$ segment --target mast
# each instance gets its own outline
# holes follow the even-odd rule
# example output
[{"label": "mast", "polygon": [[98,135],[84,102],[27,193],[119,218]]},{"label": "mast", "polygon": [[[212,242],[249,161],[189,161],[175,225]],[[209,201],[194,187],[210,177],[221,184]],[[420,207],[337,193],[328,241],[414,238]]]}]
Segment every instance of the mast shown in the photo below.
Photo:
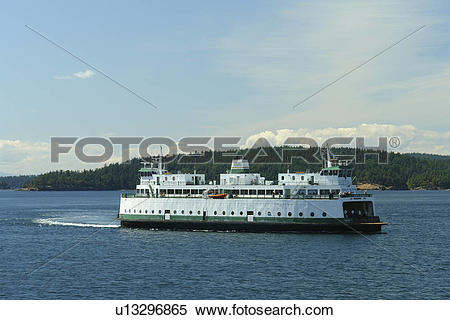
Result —
[{"label": "mast", "polygon": [[162,171],[162,146],[160,146],[160,151],[158,165],[158,170],[159,174],[160,174],[164,173]]},{"label": "mast", "polygon": [[332,163],[330,155],[330,150],[328,144],[327,146],[327,168],[328,168],[332,167]]}]

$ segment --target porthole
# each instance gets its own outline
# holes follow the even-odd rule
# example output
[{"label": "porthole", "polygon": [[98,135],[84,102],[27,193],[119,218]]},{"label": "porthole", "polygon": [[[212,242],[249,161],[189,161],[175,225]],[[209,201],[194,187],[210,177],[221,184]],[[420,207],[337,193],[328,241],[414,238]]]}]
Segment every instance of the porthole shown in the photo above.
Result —
[{"label": "porthole", "polygon": [[139,212],[140,213],[142,213],[140,209]]},{"label": "porthole", "polygon": [[277,215],[280,216],[281,216],[281,212],[277,212]]},{"label": "porthole", "polygon": [[191,209],[189,212],[189,214],[192,214],[193,213]]},{"label": "porthole", "polygon": [[243,215],[243,213],[244,212],[240,211],[240,215]]},{"label": "porthole", "polygon": [[201,211],[198,211],[198,215],[202,214],[201,213]]},{"label": "porthole", "polygon": [[176,214],[177,212],[175,209],[173,213]]},{"label": "porthole", "polygon": [[234,215],[234,211],[231,211],[231,215]]},{"label": "porthole", "polygon": [[129,209],[129,213],[131,213],[131,209]]},{"label": "porthole", "polygon": [[159,210],[159,214],[163,213],[161,212],[163,211]]},{"label": "porthole", "polygon": [[257,216],[261,216],[261,212],[256,213],[259,215]]},{"label": "porthole", "polygon": [[222,211],[222,214],[225,215],[227,213],[224,211]]},{"label": "porthole", "polygon": [[312,218],[314,216],[314,212],[312,212],[310,214]]},{"label": "porthole", "polygon": [[182,209],[181,214],[184,214],[184,210],[183,211]]},{"label": "porthole", "polygon": [[303,212],[299,212],[299,216],[303,216]]},{"label": "porthole", "polygon": [[326,217],[327,213],[325,212],[323,212],[322,215],[324,217]]},{"label": "porthole", "polygon": [[214,215],[217,215],[217,211],[214,211]]},{"label": "porthole", "polygon": [[154,211],[154,210],[152,210],[151,212],[153,215]]},{"label": "porthole", "polygon": [[271,216],[271,212],[268,212],[267,215],[270,216]]},{"label": "porthole", "polygon": [[292,213],[290,212],[288,212],[288,216],[292,216]]},{"label": "porthole", "polygon": [[145,214],[149,213],[148,212],[148,210],[145,210]]}]

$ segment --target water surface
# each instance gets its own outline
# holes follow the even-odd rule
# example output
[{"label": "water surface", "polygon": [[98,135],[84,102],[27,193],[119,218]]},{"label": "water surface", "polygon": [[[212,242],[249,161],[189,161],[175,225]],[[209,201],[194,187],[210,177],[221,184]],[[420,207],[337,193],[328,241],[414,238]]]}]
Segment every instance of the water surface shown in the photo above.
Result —
[{"label": "water surface", "polygon": [[120,191],[90,192],[26,192],[0,191],[0,262],[0,299],[450,299],[449,243],[450,191],[384,191],[375,193],[377,210],[383,221],[389,222],[384,234],[366,235],[288,234],[267,234],[136,230],[120,228],[114,219],[117,215]]}]

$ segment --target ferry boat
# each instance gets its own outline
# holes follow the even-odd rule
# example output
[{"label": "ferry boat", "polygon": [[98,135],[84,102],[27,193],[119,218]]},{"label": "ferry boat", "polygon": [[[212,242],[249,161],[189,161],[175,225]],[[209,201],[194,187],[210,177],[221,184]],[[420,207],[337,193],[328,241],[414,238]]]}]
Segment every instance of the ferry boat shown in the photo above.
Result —
[{"label": "ferry boat", "polygon": [[379,233],[385,222],[380,222],[380,218],[375,213],[375,206],[372,195],[365,192],[358,192],[352,178],[352,172],[347,163],[330,158],[319,172],[287,172],[278,174],[278,181],[268,181],[258,173],[251,173],[248,160],[241,158],[232,160],[230,171],[220,175],[219,184],[215,181],[206,182],[204,174],[195,173],[189,174],[171,173],[163,169],[162,156],[155,162],[144,162],[140,171],[140,182],[137,186],[135,193],[121,195],[119,218],[122,227],[128,227],[170,230],[204,230],[254,232],[339,233]]}]

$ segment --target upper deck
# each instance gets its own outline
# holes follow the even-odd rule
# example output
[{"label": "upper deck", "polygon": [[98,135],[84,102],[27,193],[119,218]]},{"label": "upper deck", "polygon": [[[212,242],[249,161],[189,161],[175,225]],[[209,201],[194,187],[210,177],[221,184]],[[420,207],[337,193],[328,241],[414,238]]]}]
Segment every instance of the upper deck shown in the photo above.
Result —
[{"label": "upper deck", "polygon": [[[279,173],[277,181],[268,181],[258,173],[250,173],[248,160],[242,159],[237,159],[232,162],[230,171],[220,175],[219,184],[216,180],[207,182],[204,174],[190,173],[186,174],[178,173],[171,173],[162,168],[161,162],[156,166],[144,162],[144,167],[140,169],[140,183],[137,187],[135,196],[152,197],[206,197],[210,194],[226,194],[230,197],[249,198],[272,198],[277,199],[281,198],[290,199],[300,198],[323,199],[333,199],[345,196],[357,194],[356,187],[353,183],[350,169],[335,164],[313,173],[306,172],[284,173]],[[368,196],[367,193],[361,196]]]}]

